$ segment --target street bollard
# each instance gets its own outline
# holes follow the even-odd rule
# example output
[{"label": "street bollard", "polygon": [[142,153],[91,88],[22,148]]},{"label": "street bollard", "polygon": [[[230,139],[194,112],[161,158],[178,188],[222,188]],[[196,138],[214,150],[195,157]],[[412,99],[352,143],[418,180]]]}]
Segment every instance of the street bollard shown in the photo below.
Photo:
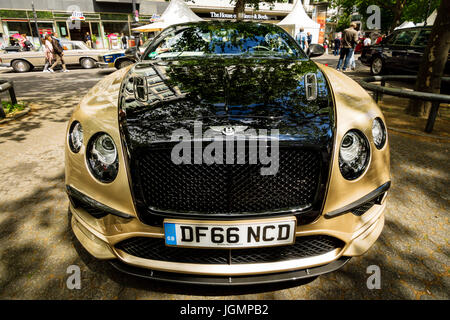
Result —
[{"label": "street bollard", "polygon": [[2,103],[1,98],[0,96],[0,119],[2,119],[6,117],[6,113],[4,112]]},{"label": "street bollard", "polygon": [[[12,81],[4,80],[0,80],[0,94],[6,91],[8,91],[10,96],[11,104],[13,104],[13,105],[17,104],[17,99],[15,94],[13,82]],[[1,96],[0,99],[0,118],[5,118],[6,116],[6,114],[3,108],[3,106],[1,102]]]},{"label": "street bollard", "polygon": [[440,104],[440,102],[433,102],[430,111],[426,126],[425,131],[427,133],[431,133],[433,130],[436,118]]}]

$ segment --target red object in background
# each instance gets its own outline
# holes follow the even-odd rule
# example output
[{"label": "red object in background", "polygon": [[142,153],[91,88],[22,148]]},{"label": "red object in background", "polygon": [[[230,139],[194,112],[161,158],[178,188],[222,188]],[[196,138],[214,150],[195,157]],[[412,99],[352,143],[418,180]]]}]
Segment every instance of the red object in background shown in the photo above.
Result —
[{"label": "red object in background", "polygon": [[359,38],[359,41],[355,48],[355,51],[353,52],[357,53],[361,53],[362,51],[362,49],[365,38]]},{"label": "red object in background", "polygon": [[53,30],[51,29],[45,29],[41,28],[40,27],[39,32],[41,35],[48,34],[52,34],[53,32]]}]

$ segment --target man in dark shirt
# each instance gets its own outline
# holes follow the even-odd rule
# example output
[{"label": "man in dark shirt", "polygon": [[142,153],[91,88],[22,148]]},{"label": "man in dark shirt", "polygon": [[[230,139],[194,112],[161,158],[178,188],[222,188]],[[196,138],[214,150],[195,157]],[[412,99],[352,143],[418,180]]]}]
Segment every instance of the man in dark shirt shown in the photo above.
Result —
[{"label": "man in dark shirt", "polygon": [[335,56],[339,55],[340,51],[341,41],[339,37],[337,35],[336,38],[334,40],[334,50],[333,52]]},{"label": "man in dark shirt", "polygon": [[[342,71],[346,71],[347,66],[349,65],[352,54],[358,40],[358,33],[356,30],[356,23],[352,22],[349,28],[344,30],[342,38],[342,47],[339,60],[337,67],[337,70],[340,70],[342,63],[344,62],[343,66]],[[345,63],[344,61],[345,58]]]}]

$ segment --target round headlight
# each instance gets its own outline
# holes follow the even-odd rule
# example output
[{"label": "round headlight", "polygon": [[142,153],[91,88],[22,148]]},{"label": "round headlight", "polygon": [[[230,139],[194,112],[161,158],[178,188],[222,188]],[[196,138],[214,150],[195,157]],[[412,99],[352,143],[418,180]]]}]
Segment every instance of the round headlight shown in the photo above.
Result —
[{"label": "round headlight", "polygon": [[106,183],[112,182],[116,178],[118,171],[118,155],[116,146],[112,138],[107,133],[96,133],[90,140],[88,144],[86,156],[87,158],[88,166],[92,174],[100,181]]},{"label": "round headlight", "polygon": [[71,150],[75,153],[79,152],[83,144],[83,130],[81,125],[78,121],[74,121],[71,125],[69,132],[68,142]]},{"label": "round headlight", "polygon": [[367,140],[364,135],[360,132],[356,130],[351,130],[345,134],[342,140],[340,148],[339,157],[339,164],[340,170],[344,178],[348,180],[353,180],[357,178],[362,175],[367,166],[369,159],[369,146]]},{"label": "round headlight", "polygon": [[385,145],[386,139],[386,130],[384,124],[380,118],[375,118],[373,122],[372,129],[372,133],[373,141],[377,149],[381,149]]}]

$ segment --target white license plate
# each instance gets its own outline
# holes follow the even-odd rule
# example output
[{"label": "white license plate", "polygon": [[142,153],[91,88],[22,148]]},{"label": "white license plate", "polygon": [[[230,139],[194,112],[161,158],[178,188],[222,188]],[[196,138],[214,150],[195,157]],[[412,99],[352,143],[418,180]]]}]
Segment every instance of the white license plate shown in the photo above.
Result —
[{"label": "white license plate", "polygon": [[196,221],[164,220],[165,243],[169,246],[191,247],[214,248],[245,248],[282,245],[291,244],[295,242],[295,237],[296,217],[288,217],[268,220],[236,221],[230,222],[226,221]]}]

